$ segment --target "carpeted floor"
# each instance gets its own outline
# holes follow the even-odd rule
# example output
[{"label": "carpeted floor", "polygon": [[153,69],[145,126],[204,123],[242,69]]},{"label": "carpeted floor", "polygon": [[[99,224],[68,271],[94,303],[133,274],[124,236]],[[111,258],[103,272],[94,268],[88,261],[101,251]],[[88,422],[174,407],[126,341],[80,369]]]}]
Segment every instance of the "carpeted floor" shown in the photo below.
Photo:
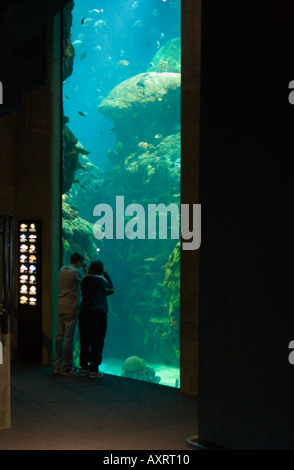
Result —
[{"label": "carpeted floor", "polygon": [[11,368],[11,428],[0,431],[0,450],[191,450],[186,439],[197,434],[197,398],[181,394],[179,390],[170,387],[108,375],[94,380],[77,376],[71,377],[55,376],[51,367],[41,367],[15,363]]}]

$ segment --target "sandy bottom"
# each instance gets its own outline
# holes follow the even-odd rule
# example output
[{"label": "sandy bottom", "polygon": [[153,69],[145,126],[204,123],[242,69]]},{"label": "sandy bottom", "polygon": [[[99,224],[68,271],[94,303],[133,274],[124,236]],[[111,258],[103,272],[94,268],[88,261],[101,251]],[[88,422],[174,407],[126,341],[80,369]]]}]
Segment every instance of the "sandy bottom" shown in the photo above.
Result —
[{"label": "sandy bottom", "polygon": [[[172,367],[165,364],[159,363],[149,363],[151,367],[153,367],[156,376],[162,377],[159,384],[162,385],[179,388],[180,386],[180,369],[176,367]],[[125,361],[120,359],[114,358],[105,358],[99,368],[101,372],[112,375],[120,376],[122,371],[122,367]]]}]

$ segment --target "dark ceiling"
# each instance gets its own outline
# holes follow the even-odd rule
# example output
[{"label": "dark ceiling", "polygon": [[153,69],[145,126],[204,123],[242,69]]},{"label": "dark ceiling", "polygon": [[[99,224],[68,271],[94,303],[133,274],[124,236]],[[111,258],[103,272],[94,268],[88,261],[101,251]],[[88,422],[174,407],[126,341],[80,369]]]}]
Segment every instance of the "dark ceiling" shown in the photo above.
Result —
[{"label": "dark ceiling", "polygon": [[13,9],[19,2],[19,0],[0,0],[0,15],[1,17]]},{"label": "dark ceiling", "polygon": [[0,107],[0,116],[22,105],[25,92],[29,91],[46,83],[48,72],[48,59],[50,22],[54,17],[65,5],[70,0],[0,0],[0,79],[4,93],[4,102]]}]

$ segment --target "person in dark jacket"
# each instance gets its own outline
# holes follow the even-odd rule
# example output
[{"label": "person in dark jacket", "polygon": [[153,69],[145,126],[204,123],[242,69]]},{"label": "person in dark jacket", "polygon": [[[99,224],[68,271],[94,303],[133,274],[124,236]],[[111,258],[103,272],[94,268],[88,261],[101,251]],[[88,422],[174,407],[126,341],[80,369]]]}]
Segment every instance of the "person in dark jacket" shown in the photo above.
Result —
[{"label": "person in dark jacket", "polygon": [[81,285],[81,299],[79,318],[80,348],[80,356],[81,376],[85,376],[89,373],[90,378],[100,377],[104,375],[99,370],[99,366],[102,361],[102,354],[107,327],[107,317],[108,309],[107,296],[114,293],[113,285],[111,280],[101,261],[99,260],[91,262],[88,273],[82,280]]}]

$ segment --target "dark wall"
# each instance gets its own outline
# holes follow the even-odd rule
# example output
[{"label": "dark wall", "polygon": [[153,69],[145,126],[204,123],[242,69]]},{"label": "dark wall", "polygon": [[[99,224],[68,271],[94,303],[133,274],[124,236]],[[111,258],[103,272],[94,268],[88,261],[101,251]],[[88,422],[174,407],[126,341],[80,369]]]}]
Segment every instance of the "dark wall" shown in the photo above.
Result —
[{"label": "dark wall", "polygon": [[202,205],[202,241],[200,255],[199,436],[203,440],[232,449],[294,449],[294,366],[288,362],[288,344],[294,337],[293,284],[293,200],[294,106],[288,102],[288,84],[294,77],[294,3],[286,0],[232,1],[203,0],[202,5],[202,49],[200,159],[200,201]]}]

